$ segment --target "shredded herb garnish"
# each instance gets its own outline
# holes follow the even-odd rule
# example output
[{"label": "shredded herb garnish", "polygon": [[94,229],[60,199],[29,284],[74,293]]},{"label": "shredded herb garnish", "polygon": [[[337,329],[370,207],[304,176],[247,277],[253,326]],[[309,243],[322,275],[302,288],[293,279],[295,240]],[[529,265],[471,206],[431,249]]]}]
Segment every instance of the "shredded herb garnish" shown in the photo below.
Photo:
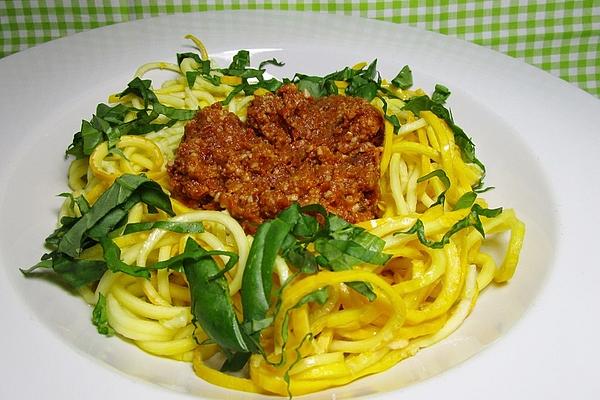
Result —
[{"label": "shredded herb garnish", "polygon": [[437,199],[430,207],[439,204],[443,205],[445,201],[445,196],[447,191],[450,187],[450,181],[446,174],[444,170],[440,169],[437,169],[421,177],[416,181],[419,183],[425,181],[434,177],[436,177],[445,185],[445,191],[441,192]]},{"label": "shredded herb garnish", "polygon": [[502,208],[490,209],[484,208],[477,204],[474,204],[471,209],[468,215],[454,224],[443,236],[439,241],[434,241],[427,239],[424,229],[424,224],[419,218],[412,227],[408,231],[395,233],[395,235],[402,234],[416,234],[420,242],[425,246],[435,249],[440,249],[449,243],[451,237],[458,232],[469,227],[474,227],[485,239],[485,232],[481,221],[480,216],[491,218],[498,216],[502,212]]},{"label": "shredded herb garnish", "polygon": [[[121,228],[125,223],[129,210],[140,201],[152,208],[161,210],[170,216],[174,215],[169,197],[158,184],[142,175],[125,175],[117,178],[89,209],[81,208],[82,217],[63,217],[59,228],[46,238],[45,244],[52,252],[43,255],[40,262],[31,268],[21,271],[26,275],[32,275],[38,268],[51,269],[66,282],[75,288],[98,281],[107,269],[115,272],[119,271],[135,276],[149,277],[149,269],[125,264],[120,259],[120,250],[108,235]],[[104,251],[103,259],[96,260],[78,258],[84,250],[100,244]]]}]

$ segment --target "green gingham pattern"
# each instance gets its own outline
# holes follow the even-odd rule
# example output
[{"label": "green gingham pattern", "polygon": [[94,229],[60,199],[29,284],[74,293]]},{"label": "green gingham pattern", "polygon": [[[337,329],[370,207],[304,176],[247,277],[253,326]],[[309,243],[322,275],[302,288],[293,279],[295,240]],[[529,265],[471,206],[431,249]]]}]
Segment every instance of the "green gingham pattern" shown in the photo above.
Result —
[{"label": "green gingham pattern", "polygon": [[166,14],[220,10],[293,10],[357,15],[414,26],[467,40],[499,51],[541,68],[574,84],[600,98],[600,0],[576,1],[424,1],[385,1],[379,0],[357,1],[298,1],[270,0],[266,1],[244,0],[199,1],[193,0],[174,1],[170,0],[29,0],[0,0],[0,58],[43,42],[82,31],[110,24]]}]

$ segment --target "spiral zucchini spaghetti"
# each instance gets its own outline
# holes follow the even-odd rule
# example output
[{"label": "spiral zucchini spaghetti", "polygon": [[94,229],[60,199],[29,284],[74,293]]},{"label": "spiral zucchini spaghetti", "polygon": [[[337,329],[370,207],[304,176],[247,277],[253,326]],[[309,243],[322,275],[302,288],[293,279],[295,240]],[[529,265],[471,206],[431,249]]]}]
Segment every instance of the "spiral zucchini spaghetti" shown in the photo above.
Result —
[{"label": "spiral zucchini spaghetti", "polygon": [[[294,204],[262,224],[253,237],[227,211],[196,210],[171,197],[167,166],[173,161],[187,124],[197,111],[218,102],[243,121],[254,98],[276,91],[283,82],[263,78],[264,66],[281,64],[274,59],[250,69],[247,51],[238,53],[229,68],[216,68],[201,42],[192,37],[200,52],[179,54],[177,64],[158,62],[141,66],[124,92],[110,96],[111,106],[100,104],[91,121],[85,121],[66,153],[75,157],[68,171],[69,192],[61,210],[61,225],[45,242],[52,251],[25,274],[32,275],[39,268],[50,268],[78,290],[86,301],[94,306],[93,321],[101,334],[124,336],[148,353],[192,363],[196,374],[210,383],[235,390],[287,396],[309,393],[349,383],[361,377],[383,371],[452,334],[469,314],[482,291],[490,284],[507,282],[515,272],[524,236],[524,225],[511,209],[490,209],[481,195],[485,168],[475,156],[473,142],[455,123],[443,104],[450,92],[439,84],[431,97],[420,90],[411,90],[412,78],[407,66],[390,82],[380,79],[373,64],[362,63],[324,77],[297,76],[287,81],[313,97],[335,95],[360,96],[381,112],[384,128],[379,170],[379,217],[352,225],[318,205]],[[489,236],[509,232],[504,258],[498,263],[483,247]],[[155,89],[142,76],[153,68],[172,71],[176,76]],[[227,373],[248,366],[245,377]]]}]

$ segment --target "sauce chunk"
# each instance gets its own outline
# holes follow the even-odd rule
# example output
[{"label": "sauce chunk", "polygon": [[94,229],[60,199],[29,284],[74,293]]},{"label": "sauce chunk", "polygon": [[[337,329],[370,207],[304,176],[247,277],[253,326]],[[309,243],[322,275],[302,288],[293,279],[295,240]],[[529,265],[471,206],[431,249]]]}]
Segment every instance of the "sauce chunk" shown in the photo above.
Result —
[{"label": "sauce chunk", "polygon": [[189,122],[173,163],[168,169],[172,195],[192,207],[213,210],[225,209],[240,222],[248,233],[253,233],[258,225],[266,219],[272,218],[294,201],[302,205],[317,203],[352,223],[378,217],[379,165],[383,135],[383,120],[379,112],[362,98],[330,96],[315,100],[300,93],[294,85],[288,83],[275,93],[255,98],[247,110],[247,120],[245,124],[234,114],[227,111],[218,103],[199,111],[195,118]]}]

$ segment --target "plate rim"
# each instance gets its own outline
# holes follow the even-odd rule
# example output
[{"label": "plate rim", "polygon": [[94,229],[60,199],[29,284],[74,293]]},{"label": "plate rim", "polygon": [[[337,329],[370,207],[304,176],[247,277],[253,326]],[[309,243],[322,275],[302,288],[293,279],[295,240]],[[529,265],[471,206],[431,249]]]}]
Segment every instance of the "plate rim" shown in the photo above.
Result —
[{"label": "plate rim", "polygon": [[[33,47],[6,57],[0,60],[0,72],[10,64],[20,62],[18,59],[23,58],[29,58],[34,56],[41,52],[47,52],[58,46],[69,43],[77,37],[90,36],[97,35],[98,30],[107,31],[126,29],[122,26],[138,24],[143,25],[151,24],[159,20],[198,17],[202,18],[211,14],[232,14],[244,16],[246,15],[269,14],[271,17],[275,15],[284,15],[294,14],[295,16],[300,15],[305,19],[309,18],[321,19],[350,18],[365,24],[375,26],[381,24],[388,24],[389,30],[393,30],[401,27],[413,31],[423,32],[445,38],[455,42],[454,45],[460,42],[460,46],[468,45],[478,49],[477,52],[485,51],[490,52],[498,56],[505,57],[512,66],[517,69],[522,69],[524,65],[530,73],[536,74],[543,73],[544,75],[543,81],[552,80],[552,84],[553,90],[558,91],[560,95],[570,100],[577,101],[585,105],[585,112],[594,111],[600,111],[600,102],[590,94],[567,82],[547,72],[518,60],[484,47],[452,37],[445,36],[432,32],[423,31],[419,28],[395,24],[390,22],[369,20],[361,17],[330,14],[290,11],[292,12],[277,11],[274,10],[270,11],[225,11],[203,12],[188,14],[180,14],[165,16],[160,16],[152,18],[120,23],[74,34]],[[447,385],[454,386],[447,381],[450,379],[460,379],[473,368],[466,365],[471,363],[463,363],[433,378],[428,379],[425,383],[414,385],[401,390],[406,394],[417,396],[414,398],[423,398],[430,393],[426,387],[428,382],[435,381],[443,385]],[[519,321],[509,332],[504,334],[500,341],[492,347],[506,348],[508,343],[515,340],[515,335],[524,333],[522,332],[531,323],[523,324],[524,321]],[[560,214],[559,222],[561,225],[561,235],[567,235],[572,229],[568,218],[563,218],[574,214],[571,212]],[[556,285],[556,279],[563,280],[564,267],[554,268],[558,273],[553,273],[547,285],[547,289]],[[475,356],[479,362],[489,365],[490,352],[499,353],[494,349],[489,349]],[[597,113],[585,123],[579,126],[587,127],[600,126],[600,119]],[[579,194],[589,196],[594,196],[599,194],[598,188],[591,188],[585,192],[582,188]],[[591,347],[589,353],[586,358],[591,356],[600,354],[600,347],[598,345]],[[588,154],[593,154],[594,150],[600,150],[600,142],[596,141],[587,150]],[[0,186],[4,186],[8,172],[4,171],[0,173]],[[590,389],[590,394],[593,387],[598,388],[599,383],[590,381],[590,385],[582,390],[586,390]],[[534,306],[527,318],[531,317],[531,313],[535,316],[540,312],[539,307]],[[0,288],[10,290],[12,289],[5,284],[6,280],[2,280],[0,284]],[[584,177],[589,178],[595,171],[582,171]],[[581,247],[585,247],[594,244],[590,239],[583,242]],[[10,294],[2,293],[0,299],[5,300],[11,298]],[[577,110],[573,107],[567,107],[567,111],[571,112],[578,116]],[[600,327],[596,322],[596,325],[592,325],[593,332],[600,332]],[[562,203],[563,197],[557,199],[557,206],[562,207],[566,206]],[[568,252],[559,255],[559,260],[563,257],[568,256],[573,253]],[[8,367],[3,360],[1,364],[3,372]],[[539,293],[541,303],[542,295],[547,296],[546,289],[543,293]],[[127,379],[120,382],[127,386],[131,386],[125,382],[131,382]],[[157,390],[153,385],[148,392],[153,392]],[[518,380],[522,386],[519,388],[524,389],[524,381]],[[513,358],[508,357],[504,362],[511,362]],[[498,390],[498,393],[504,393],[509,389]],[[548,391],[547,394],[555,394],[558,392]],[[1,105],[5,105],[6,100],[1,100]],[[591,277],[596,277],[600,276],[597,272]],[[0,203],[3,199],[4,195],[0,195]],[[382,395],[382,399],[390,395]],[[164,399],[165,393],[160,393]],[[36,321],[28,321],[33,323],[34,326]],[[538,95],[532,97],[539,97],[538,93],[533,93]],[[584,288],[588,287],[585,285],[580,285]],[[372,398],[379,398],[377,395]],[[0,73],[0,81],[2,81],[1,75]],[[585,180],[580,178],[578,181]],[[514,374],[510,375],[515,378]],[[491,379],[488,383],[492,383]],[[584,233],[589,231],[584,230]]]}]

